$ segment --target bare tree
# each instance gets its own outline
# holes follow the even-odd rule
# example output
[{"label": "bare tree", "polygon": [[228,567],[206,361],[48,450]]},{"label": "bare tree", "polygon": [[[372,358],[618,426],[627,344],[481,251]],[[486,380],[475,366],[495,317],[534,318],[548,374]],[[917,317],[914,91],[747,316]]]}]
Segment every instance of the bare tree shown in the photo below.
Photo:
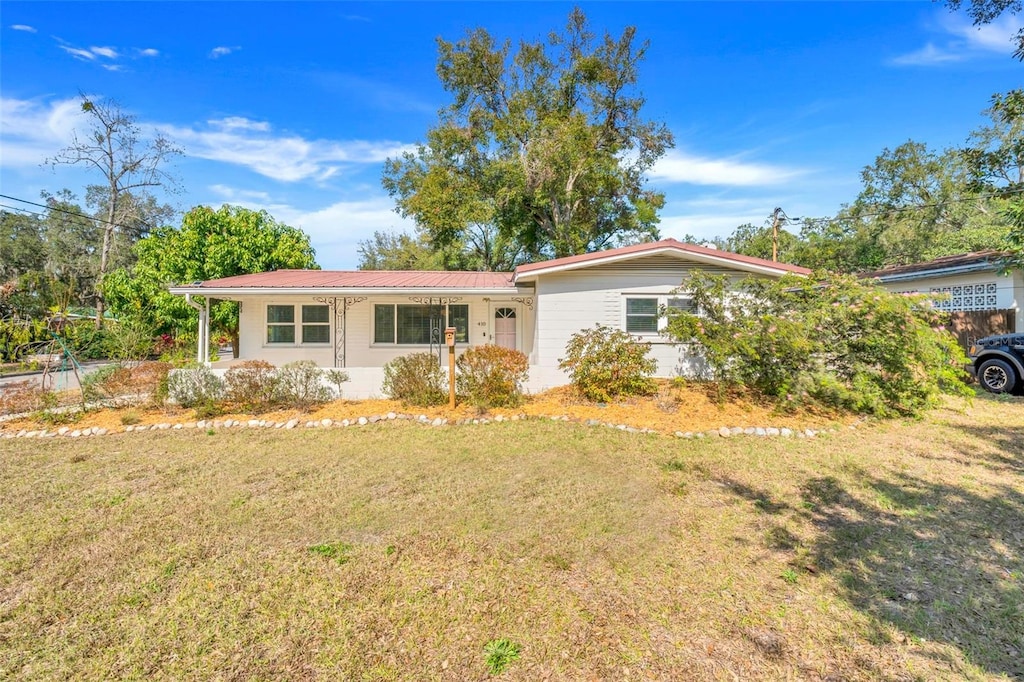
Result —
[{"label": "bare tree", "polygon": [[108,269],[115,230],[122,225],[125,230],[138,229],[127,226],[140,221],[139,208],[145,205],[149,189],[158,187],[170,192],[177,189],[177,179],[164,170],[165,163],[181,153],[180,149],[159,132],[149,140],[143,139],[135,117],[125,112],[116,101],[94,102],[82,93],[81,111],[89,116],[90,128],[82,137],[75,131],[71,144],[46,162],[50,165],[83,165],[93,172],[103,176],[103,184],[90,185],[87,189],[90,200],[105,216],[102,220],[103,238],[96,287],[97,326],[102,327],[105,304],[102,289],[103,279]]}]

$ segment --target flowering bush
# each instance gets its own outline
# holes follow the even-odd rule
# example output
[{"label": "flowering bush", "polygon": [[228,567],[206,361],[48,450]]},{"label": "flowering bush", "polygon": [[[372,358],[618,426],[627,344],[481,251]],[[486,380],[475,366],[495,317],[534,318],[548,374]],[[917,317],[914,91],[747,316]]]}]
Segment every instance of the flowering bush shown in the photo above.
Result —
[{"label": "flowering bush", "polygon": [[526,355],[519,351],[491,344],[469,348],[457,360],[457,392],[463,399],[482,407],[502,407],[519,405],[522,401],[522,385],[528,377],[528,360]]},{"label": "flowering bush", "polygon": [[566,357],[560,360],[559,368],[569,371],[572,383],[585,397],[593,401],[606,402],[616,395],[649,395],[656,392],[656,386],[651,377],[656,369],[656,361],[647,357],[652,344],[640,341],[624,331],[596,325],[594,329],[582,330],[572,336],[566,347]]},{"label": "flowering bush", "polygon": [[967,394],[961,368],[966,359],[950,333],[943,328],[940,317],[923,296],[895,295],[853,276],[833,276],[817,280],[789,276],[777,281],[749,278],[730,289],[727,278],[695,273],[681,288],[692,295],[699,314],[679,313],[670,317],[666,333],[677,342],[690,343],[704,357],[715,380],[751,387],[784,403],[817,402],[881,416],[914,414],[932,404],[940,391]]}]

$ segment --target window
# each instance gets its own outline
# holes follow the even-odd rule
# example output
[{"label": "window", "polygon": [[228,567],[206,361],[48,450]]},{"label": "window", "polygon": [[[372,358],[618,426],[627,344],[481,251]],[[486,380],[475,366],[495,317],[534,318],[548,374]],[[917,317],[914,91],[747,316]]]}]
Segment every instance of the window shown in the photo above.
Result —
[{"label": "window", "polygon": [[302,305],[302,344],[330,344],[330,331],[329,308],[325,305]]},{"label": "window", "polygon": [[[456,340],[459,344],[468,342],[469,334],[469,306],[465,304],[453,304],[441,307],[421,305],[385,304],[375,304],[374,309],[374,344],[429,345],[431,341],[430,335],[432,316],[435,325],[440,325],[442,334],[444,327],[453,325],[456,329]],[[434,342],[441,342],[444,338],[435,338]]]},{"label": "window", "polygon": [[[301,305],[300,337],[302,344],[330,344],[330,319],[329,307],[325,305]],[[267,305],[267,344],[295,344],[297,339],[295,305]]]},{"label": "window", "polygon": [[658,298],[626,298],[626,331],[639,334],[654,333],[658,332]]},{"label": "window", "polygon": [[667,299],[666,306],[667,313],[670,315],[683,312],[693,314],[697,314],[697,307],[693,299],[689,297],[684,297],[670,297]]},{"label": "window", "polygon": [[267,305],[267,344],[287,343],[292,345],[295,341],[294,306],[288,305]]}]

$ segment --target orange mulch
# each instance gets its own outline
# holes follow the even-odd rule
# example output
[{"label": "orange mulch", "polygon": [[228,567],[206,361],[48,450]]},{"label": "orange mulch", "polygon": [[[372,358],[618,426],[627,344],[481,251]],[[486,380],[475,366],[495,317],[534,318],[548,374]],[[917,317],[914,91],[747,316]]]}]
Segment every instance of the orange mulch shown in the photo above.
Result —
[{"label": "orange mulch", "polygon": [[[337,421],[386,414],[390,412],[446,418],[450,421],[467,418],[524,415],[535,417],[567,417],[581,421],[592,420],[649,429],[668,434],[678,431],[705,431],[722,427],[765,427],[816,428],[854,422],[854,416],[820,411],[806,410],[785,414],[775,413],[773,405],[736,392],[719,400],[713,386],[697,383],[680,386],[662,380],[657,396],[625,399],[602,406],[580,398],[571,387],[562,387],[529,397],[521,407],[483,411],[464,403],[451,410],[446,406],[425,408],[408,406],[393,400],[337,400],[310,411],[282,410],[257,414],[229,412],[214,419],[246,421],[256,419],[278,422],[298,419],[302,422],[327,418]],[[113,431],[124,431],[126,414],[133,418],[130,423],[141,425],[195,422],[197,418],[192,410],[168,406],[150,407],[107,408],[89,411],[73,424],[67,424],[72,429],[98,427]],[[24,418],[0,423],[0,432],[57,428],[31,418]]]}]

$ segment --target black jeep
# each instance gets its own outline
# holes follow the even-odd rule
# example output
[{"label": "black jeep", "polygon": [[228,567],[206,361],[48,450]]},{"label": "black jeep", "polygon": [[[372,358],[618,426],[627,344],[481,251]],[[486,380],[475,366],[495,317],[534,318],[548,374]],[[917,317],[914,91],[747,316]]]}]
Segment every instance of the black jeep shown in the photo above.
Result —
[{"label": "black jeep", "polygon": [[971,361],[969,371],[976,376],[982,387],[993,393],[1012,393],[1024,390],[1024,334],[1006,334],[978,339],[970,348],[968,355]]}]

